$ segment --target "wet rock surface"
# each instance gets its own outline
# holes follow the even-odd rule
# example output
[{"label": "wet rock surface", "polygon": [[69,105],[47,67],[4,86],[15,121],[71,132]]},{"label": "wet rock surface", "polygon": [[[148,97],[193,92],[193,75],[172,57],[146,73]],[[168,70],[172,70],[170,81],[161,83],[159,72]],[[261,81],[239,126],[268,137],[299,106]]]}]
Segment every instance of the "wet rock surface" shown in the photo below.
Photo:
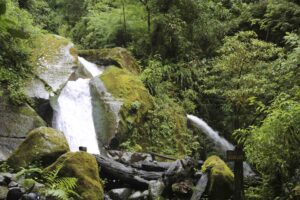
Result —
[{"label": "wet rock surface", "polygon": [[0,160],[5,160],[12,152],[26,137],[28,132],[35,128],[46,125],[43,119],[36,113],[34,109],[27,104],[21,105],[19,106],[11,104],[6,96],[2,96],[0,99],[0,156]]}]

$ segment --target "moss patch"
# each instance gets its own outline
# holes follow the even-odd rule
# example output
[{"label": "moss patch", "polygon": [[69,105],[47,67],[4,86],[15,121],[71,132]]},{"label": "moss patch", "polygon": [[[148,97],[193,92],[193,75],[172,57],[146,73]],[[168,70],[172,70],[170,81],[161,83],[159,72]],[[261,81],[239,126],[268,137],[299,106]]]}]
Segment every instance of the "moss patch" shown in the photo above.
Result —
[{"label": "moss patch", "polygon": [[210,156],[204,163],[202,167],[202,172],[210,171],[209,186],[209,193],[210,199],[217,200],[222,200],[227,199],[232,195],[234,184],[234,176],[232,172],[225,162],[217,156]]},{"label": "moss patch", "polygon": [[79,55],[85,57],[89,60],[93,62],[95,62],[99,64],[110,65],[112,64],[127,70],[135,74],[139,74],[141,71],[140,67],[135,59],[130,53],[130,52],[125,49],[120,47],[115,47],[117,48],[94,49],[88,50],[83,50],[79,51]]},{"label": "moss patch", "polygon": [[35,129],[29,133],[26,139],[12,154],[7,160],[7,164],[14,169],[18,170],[22,167],[27,167],[31,164],[36,162],[41,163],[44,167],[52,163],[61,155],[69,151],[69,147],[63,133],[51,128],[43,127],[39,128]]},{"label": "moss patch", "polygon": [[78,178],[78,181],[76,191],[82,198],[82,200],[103,200],[103,186],[99,176],[99,172],[97,163],[95,157],[87,153],[83,152],[70,152],[63,155],[54,163],[50,166],[45,169],[46,172],[51,171],[55,169],[57,165],[63,165],[59,172],[58,176],[63,177],[74,177]]},{"label": "moss patch", "polygon": [[153,108],[154,104],[152,97],[141,81],[138,77],[132,74],[126,69],[122,69],[112,66],[107,68],[104,72],[100,77],[108,91],[117,99],[122,99],[123,103],[120,113],[121,117],[121,133],[125,133],[128,132],[128,129],[131,124],[141,124],[145,121],[145,116],[149,110]]},{"label": "moss patch", "polygon": [[46,62],[50,64],[51,64],[57,60],[57,56],[61,56],[60,55],[61,48],[65,47],[69,42],[70,41],[65,38],[51,34],[39,34],[32,39],[32,53],[31,60],[36,66],[40,66],[41,62]]},{"label": "moss patch", "polygon": [[123,145],[126,149],[133,150],[137,149],[136,146],[140,146],[142,148],[141,151],[148,152],[154,152],[159,153],[173,157],[180,158],[186,155],[191,153],[199,144],[194,138],[192,132],[188,130],[187,125],[187,120],[183,108],[176,103],[171,99],[165,96],[166,97],[155,98],[155,105],[154,109],[148,112],[146,121],[141,125],[137,126],[132,130],[133,136],[125,143]]}]

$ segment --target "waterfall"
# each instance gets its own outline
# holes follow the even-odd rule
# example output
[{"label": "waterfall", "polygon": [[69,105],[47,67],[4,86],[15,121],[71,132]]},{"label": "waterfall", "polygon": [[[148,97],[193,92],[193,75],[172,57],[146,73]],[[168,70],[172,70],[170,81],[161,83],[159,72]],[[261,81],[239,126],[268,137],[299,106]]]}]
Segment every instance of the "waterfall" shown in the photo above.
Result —
[{"label": "waterfall", "polygon": [[[208,138],[212,140],[217,147],[221,150],[224,155],[227,150],[234,150],[234,145],[227,141],[224,137],[220,136],[218,132],[214,130],[203,120],[193,115],[187,115],[187,118],[198,128],[206,135],[208,136]],[[255,175],[250,166],[245,162],[243,163],[244,169],[244,176],[250,176]]]},{"label": "waterfall", "polygon": [[199,118],[195,116],[191,115],[187,115],[188,119],[200,129],[201,129],[203,133],[207,135],[215,144],[218,147],[224,152],[228,150],[233,150],[234,148],[234,146],[224,138],[219,135],[218,132],[214,131],[206,122]]},{"label": "waterfall", "polygon": [[[59,130],[64,132],[66,138],[69,144],[71,151],[78,151],[79,146],[86,146],[89,153],[100,154],[93,118],[93,113],[90,88],[90,79],[84,79],[80,78],[74,81],[68,81],[67,83],[61,92],[54,105],[52,105],[54,110],[53,127]],[[99,69],[96,65],[87,61],[83,58],[79,57],[79,60],[83,66],[92,76],[96,76],[100,75],[103,71]]]}]

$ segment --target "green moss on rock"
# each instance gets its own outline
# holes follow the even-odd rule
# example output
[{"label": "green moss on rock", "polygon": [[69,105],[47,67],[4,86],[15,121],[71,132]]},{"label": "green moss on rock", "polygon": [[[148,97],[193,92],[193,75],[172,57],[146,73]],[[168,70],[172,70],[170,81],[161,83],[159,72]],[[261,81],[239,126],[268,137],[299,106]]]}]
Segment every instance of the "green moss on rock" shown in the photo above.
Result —
[{"label": "green moss on rock", "polygon": [[31,164],[36,162],[41,163],[44,167],[52,163],[61,155],[69,151],[69,147],[63,133],[51,128],[45,127],[40,127],[30,132],[24,142],[21,143],[19,147],[15,150],[7,160],[7,164],[11,167],[16,170],[20,169],[22,167],[27,167]]},{"label": "green moss on rock", "polygon": [[171,99],[165,96],[166,97],[155,98],[155,105],[153,110],[149,111],[147,115],[147,119],[144,124],[137,126],[133,129],[133,137],[127,142],[123,144],[128,150],[133,150],[136,145],[142,147],[141,151],[148,152],[155,152],[174,157],[181,158],[185,155],[189,155],[194,148],[198,146],[198,142],[194,138],[192,132],[188,130],[187,125],[187,121],[185,113],[183,108],[176,103]]},{"label": "green moss on rock", "polygon": [[[149,110],[153,108],[154,104],[152,96],[150,95],[148,91],[144,86],[140,79],[125,69],[121,69],[117,67],[112,66],[107,68],[104,72],[100,77],[104,84],[107,90],[112,94],[114,98],[122,100],[123,102],[120,113],[121,117],[120,128],[120,133],[127,133],[130,125],[134,124],[138,125],[144,123],[145,119],[145,116]],[[124,137],[127,138],[128,136]]]},{"label": "green moss on rock", "polygon": [[51,34],[39,34],[32,38],[32,54],[31,61],[38,66],[40,65],[41,61],[46,62],[50,64],[56,61],[57,56],[60,56],[61,52],[60,53],[61,48],[62,48],[68,45],[69,41],[65,38]]},{"label": "green moss on rock", "polygon": [[83,50],[79,51],[79,55],[85,57],[89,60],[96,63],[100,64],[109,65],[115,65],[124,69],[126,69],[131,72],[135,74],[137,74],[141,72],[141,70],[137,62],[134,57],[130,54],[130,52],[125,49],[120,47],[115,47],[117,48],[94,49],[88,50]]},{"label": "green moss on rock", "polygon": [[45,173],[54,170],[58,166],[63,165],[58,175],[60,177],[74,177],[78,179],[76,191],[82,198],[82,200],[103,200],[103,185],[100,179],[98,166],[96,160],[94,156],[85,152],[68,152],[60,157],[57,161],[50,166],[45,169]]},{"label": "green moss on rock", "polygon": [[209,171],[210,172],[209,183],[209,195],[210,199],[215,200],[222,200],[227,199],[232,195],[234,186],[234,176],[232,172],[225,162],[217,156],[210,156],[204,163],[202,167],[202,171],[205,172]]}]

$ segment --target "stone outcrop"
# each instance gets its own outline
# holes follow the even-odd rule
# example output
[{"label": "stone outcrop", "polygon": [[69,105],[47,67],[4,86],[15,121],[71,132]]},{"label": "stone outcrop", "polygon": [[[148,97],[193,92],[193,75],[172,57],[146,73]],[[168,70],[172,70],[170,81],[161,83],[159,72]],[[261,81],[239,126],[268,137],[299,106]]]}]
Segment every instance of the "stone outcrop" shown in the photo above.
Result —
[{"label": "stone outcrop", "polygon": [[45,127],[42,127],[35,129],[29,133],[27,137],[10,156],[7,160],[7,164],[13,169],[18,170],[23,167],[27,167],[32,164],[36,163],[44,165],[42,166],[47,166],[54,162],[59,156],[69,151],[69,147],[67,142],[63,133],[54,129]]},{"label": "stone outcrop", "polygon": [[98,166],[96,160],[94,156],[85,152],[70,152],[63,155],[54,163],[50,166],[45,169],[45,173],[46,172],[56,169],[57,166],[62,166],[58,173],[58,177],[74,177],[78,179],[77,184],[76,192],[81,196],[81,200],[103,200],[104,196],[103,191],[103,185],[101,179],[100,181]]},{"label": "stone outcrop", "polygon": [[45,126],[46,124],[40,116],[36,113],[34,109],[27,104],[21,105],[19,106],[11,104],[5,96],[1,96],[0,99],[0,156],[0,160],[6,159],[10,154],[26,137],[28,132],[33,129],[41,126]]},{"label": "stone outcrop", "polygon": [[216,200],[222,200],[227,199],[233,194],[234,184],[234,177],[233,173],[223,160],[221,159],[217,156],[210,156],[204,163],[202,167],[202,171],[204,172],[208,172],[209,173],[208,190],[209,199]]}]

